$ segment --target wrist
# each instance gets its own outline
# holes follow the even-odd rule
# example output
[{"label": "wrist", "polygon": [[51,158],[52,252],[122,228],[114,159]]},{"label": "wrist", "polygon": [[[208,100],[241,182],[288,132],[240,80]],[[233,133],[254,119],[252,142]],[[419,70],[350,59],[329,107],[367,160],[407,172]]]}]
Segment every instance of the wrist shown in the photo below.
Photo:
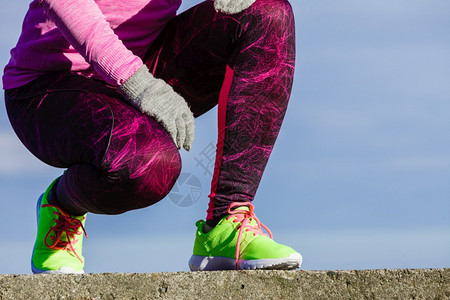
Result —
[{"label": "wrist", "polygon": [[152,74],[151,74],[146,65],[143,65],[121,85],[118,86],[118,90],[128,99],[126,100],[132,101],[142,96],[142,94],[146,92],[150,86],[151,82],[156,80]]}]

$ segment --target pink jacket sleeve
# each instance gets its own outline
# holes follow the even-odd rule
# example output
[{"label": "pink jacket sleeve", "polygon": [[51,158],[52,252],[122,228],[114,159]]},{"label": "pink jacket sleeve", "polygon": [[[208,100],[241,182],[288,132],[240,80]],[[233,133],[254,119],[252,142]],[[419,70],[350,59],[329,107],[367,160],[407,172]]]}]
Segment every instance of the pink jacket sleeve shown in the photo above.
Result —
[{"label": "pink jacket sleeve", "polygon": [[93,68],[95,72],[102,76],[107,83],[114,85],[120,85],[139,69],[143,64],[142,60],[127,49],[112,29],[97,4],[92,0],[40,0],[41,4],[49,15],[52,21],[56,24],[63,35]]}]

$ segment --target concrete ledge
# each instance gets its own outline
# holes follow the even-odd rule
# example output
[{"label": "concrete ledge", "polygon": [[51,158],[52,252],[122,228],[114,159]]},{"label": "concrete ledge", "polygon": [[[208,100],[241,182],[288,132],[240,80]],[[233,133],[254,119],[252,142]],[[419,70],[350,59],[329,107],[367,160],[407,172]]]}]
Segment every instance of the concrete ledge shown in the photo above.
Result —
[{"label": "concrete ledge", "polygon": [[288,299],[433,299],[450,299],[450,269],[424,269],[412,270],[399,270],[324,271],[233,271],[158,273],[116,273],[73,275],[0,275],[0,300],[12,299],[125,299]]}]

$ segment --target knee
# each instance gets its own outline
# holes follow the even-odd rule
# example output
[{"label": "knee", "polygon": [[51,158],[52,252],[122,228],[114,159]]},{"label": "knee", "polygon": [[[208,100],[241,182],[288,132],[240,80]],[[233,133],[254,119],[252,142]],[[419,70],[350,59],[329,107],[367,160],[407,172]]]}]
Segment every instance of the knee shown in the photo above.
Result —
[{"label": "knee", "polygon": [[136,199],[141,199],[138,202],[139,208],[148,206],[156,203],[168,195],[179,176],[181,171],[181,160],[178,151],[172,155],[167,154],[169,153],[160,154],[159,157],[150,170],[143,172],[141,176],[132,181],[136,181],[135,188],[135,195]]},{"label": "knee", "polygon": [[173,151],[169,151],[159,152],[151,157],[151,159],[145,163],[140,164],[134,168],[130,170],[127,182],[124,186],[128,187],[129,198],[129,210],[143,208],[154,204],[158,202],[168,195],[179,176],[181,169],[181,157],[176,149]]},{"label": "knee", "polygon": [[170,192],[180,173],[181,169],[181,158],[175,146],[173,151],[160,151],[145,159],[140,159],[134,160],[134,163],[127,165],[127,168],[111,172],[106,176],[110,192],[104,193],[102,199],[97,203],[101,206],[101,212],[105,214],[120,214],[125,212],[150,206],[160,201]]}]

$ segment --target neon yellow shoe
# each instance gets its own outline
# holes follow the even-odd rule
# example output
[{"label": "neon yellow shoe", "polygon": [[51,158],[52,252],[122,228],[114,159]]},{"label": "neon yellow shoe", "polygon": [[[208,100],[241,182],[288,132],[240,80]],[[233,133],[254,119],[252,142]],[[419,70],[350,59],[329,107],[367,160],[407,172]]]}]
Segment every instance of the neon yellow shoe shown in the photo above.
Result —
[{"label": "neon yellow shoe", "polygon": [[37,215],[38,225],[37,236],[33,251],[31,263],[32,273],[68,274],[83,274],[84,260],[82,254],[83,232],[86,236],[84,226],[86,215],[78,217],[68,215],[58,207],[48,204],[48,200],[51,189],[56,181],[56,179],[40,197],[37,204]]},{"label": "neon yellow shoe", "polygon": [[[199,271],[253,269],[278,269],[287,270],[299,268],[302,261],[302,256],[292,248],[277,243],[272,239],[272,235],[269,229],[260,222],[253,212],[253,205],[249,202],[235,202],[229,207],[228,211],[229,215],[223,218],[212,230],[207,233],[203,233],[203,227],[205,223],[202,219],[196,223],[197,228],[196,237],[194,244],[193,254],[189,261],[189,266],[192,271]],[[267,230],[270,236],[263,233],[261,227]]]}]

